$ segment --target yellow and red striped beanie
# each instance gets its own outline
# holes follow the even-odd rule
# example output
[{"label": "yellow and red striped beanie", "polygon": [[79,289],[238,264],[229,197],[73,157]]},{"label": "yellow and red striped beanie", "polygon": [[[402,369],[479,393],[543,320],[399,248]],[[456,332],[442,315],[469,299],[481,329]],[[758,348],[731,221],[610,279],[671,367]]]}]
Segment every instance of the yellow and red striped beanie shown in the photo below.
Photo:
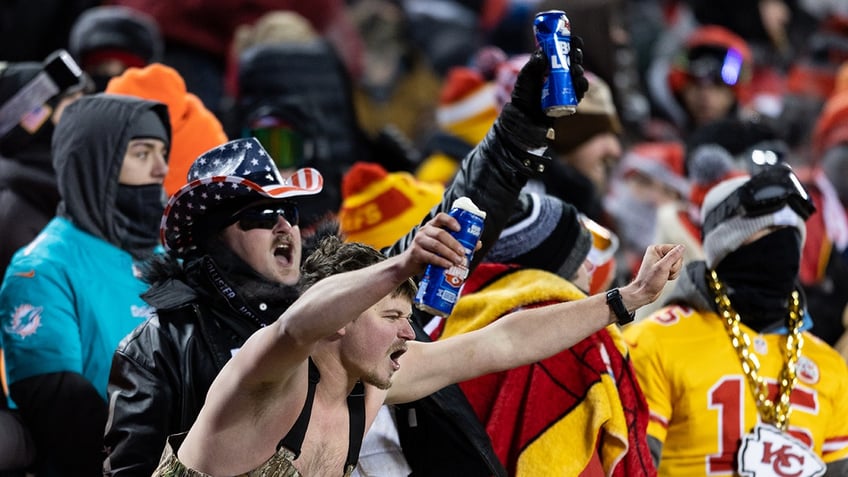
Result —
[{"label": "yellow and red striped beanie", "polygon": [[348,242],[361,242],[380,250],[393,244],[421,221],[424,216],[441,200],[444,188],[440,183],[419,181],[409,172],[387,172],[380,164],[364,162],[356,162],[342,178],[342,203],[339,213],[340,226]]}]

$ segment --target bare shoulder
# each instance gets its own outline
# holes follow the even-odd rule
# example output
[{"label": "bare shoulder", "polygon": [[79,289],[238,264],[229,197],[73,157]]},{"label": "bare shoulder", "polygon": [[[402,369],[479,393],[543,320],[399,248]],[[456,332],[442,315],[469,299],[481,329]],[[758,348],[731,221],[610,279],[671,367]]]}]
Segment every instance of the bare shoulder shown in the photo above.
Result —
[{"label": "bare shoulder", "polygon": [[186,465],[197,468],[234,469],[252,468],[262,463],[275,452],[279,439],[291,430],[304,407],[308,392],[308,365],[304,363],[303,369],[297,371],[291,380],[263,383],[255,383],[248,387],[240,386],[237,376],[222,372],[210,388],[205,405],[180,449],[180,457]]}]

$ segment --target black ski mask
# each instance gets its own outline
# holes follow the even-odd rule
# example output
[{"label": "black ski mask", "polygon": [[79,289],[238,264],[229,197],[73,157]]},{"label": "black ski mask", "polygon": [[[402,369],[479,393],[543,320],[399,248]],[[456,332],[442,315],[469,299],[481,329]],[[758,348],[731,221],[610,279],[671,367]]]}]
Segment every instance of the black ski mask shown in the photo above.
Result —
[{"label": "black ski mask", "polygon": [[801,235],[795,227],[785,227],[772,232],[753,242],[740,247],[726,256],[715,268],[718,277],[727,288],[732,307],[738,312],[743,323],[757,331],[761,331],[772,324],[781,323],[786,319],[788,300],[792,291],[797,287],[801,256]]},{"label": "black ski mask", "polygon": [[150,255],[155,247],[159,242],[159,227],[164,209],[164,194],[162,185],[157,183],[145,185],[129,185],[119,184],[117,193],[115,218],[121,231],[120,239],[122,248],[130,253],[137,259],[144,258]]}]

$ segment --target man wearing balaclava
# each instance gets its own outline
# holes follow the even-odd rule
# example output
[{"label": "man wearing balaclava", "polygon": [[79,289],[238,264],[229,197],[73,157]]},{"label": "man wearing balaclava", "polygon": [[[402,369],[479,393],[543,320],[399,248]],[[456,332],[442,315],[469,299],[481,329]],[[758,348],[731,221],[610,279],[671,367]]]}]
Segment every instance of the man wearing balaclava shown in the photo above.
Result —
[{"label": "man wearing balaclava", "polygon": [[678,279],[666,307],[624,330],[637,375],[651,412],[647,438],[660,476],[737,474],[746,475],[848,475],[848,400],[844,399],[848,383],[848,365],[836,351],[807,331],[812,325],[798,277],[807,220],[816,210],[809,196],[789,166],[779,163],[751,176],[735,177],[716,184],[706,195],[701,209],[704,261],[691,262]]},{"label": "man wearing balaclava", "polygon": [[113,352],[120,340],[148,317],[152,311],[139,296],[147,287],[138,277],[137,262],[154,254],[158,245],[158,229],[164,207],[162,183],[167,172],[167,158],[171,136],[167,110],[163,104],[124,96],[100,94],[81,98],[66,108],[53,136],[52,153],[60,199],[57,214],[33,241],[13,256],[0,289],[0,323],[11,406],[17,406],[38,448],[35,469],[39,476],[68,475],[97,475],[101,474],[103,436],[107,413],[106,385]]}]

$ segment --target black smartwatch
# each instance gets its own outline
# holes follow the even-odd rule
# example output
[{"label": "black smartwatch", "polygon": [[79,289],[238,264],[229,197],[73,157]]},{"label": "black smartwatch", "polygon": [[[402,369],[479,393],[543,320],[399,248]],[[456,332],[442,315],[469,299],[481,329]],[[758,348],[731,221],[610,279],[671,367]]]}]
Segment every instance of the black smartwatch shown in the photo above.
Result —
[{"label": "black smartwatch", "polygon": [[635,312],[628,312],[622,300],[622,298],[618,288],[606,291],[606,302],[616,317],[619,325],[624,325],[631,322],[635,319]]}]

